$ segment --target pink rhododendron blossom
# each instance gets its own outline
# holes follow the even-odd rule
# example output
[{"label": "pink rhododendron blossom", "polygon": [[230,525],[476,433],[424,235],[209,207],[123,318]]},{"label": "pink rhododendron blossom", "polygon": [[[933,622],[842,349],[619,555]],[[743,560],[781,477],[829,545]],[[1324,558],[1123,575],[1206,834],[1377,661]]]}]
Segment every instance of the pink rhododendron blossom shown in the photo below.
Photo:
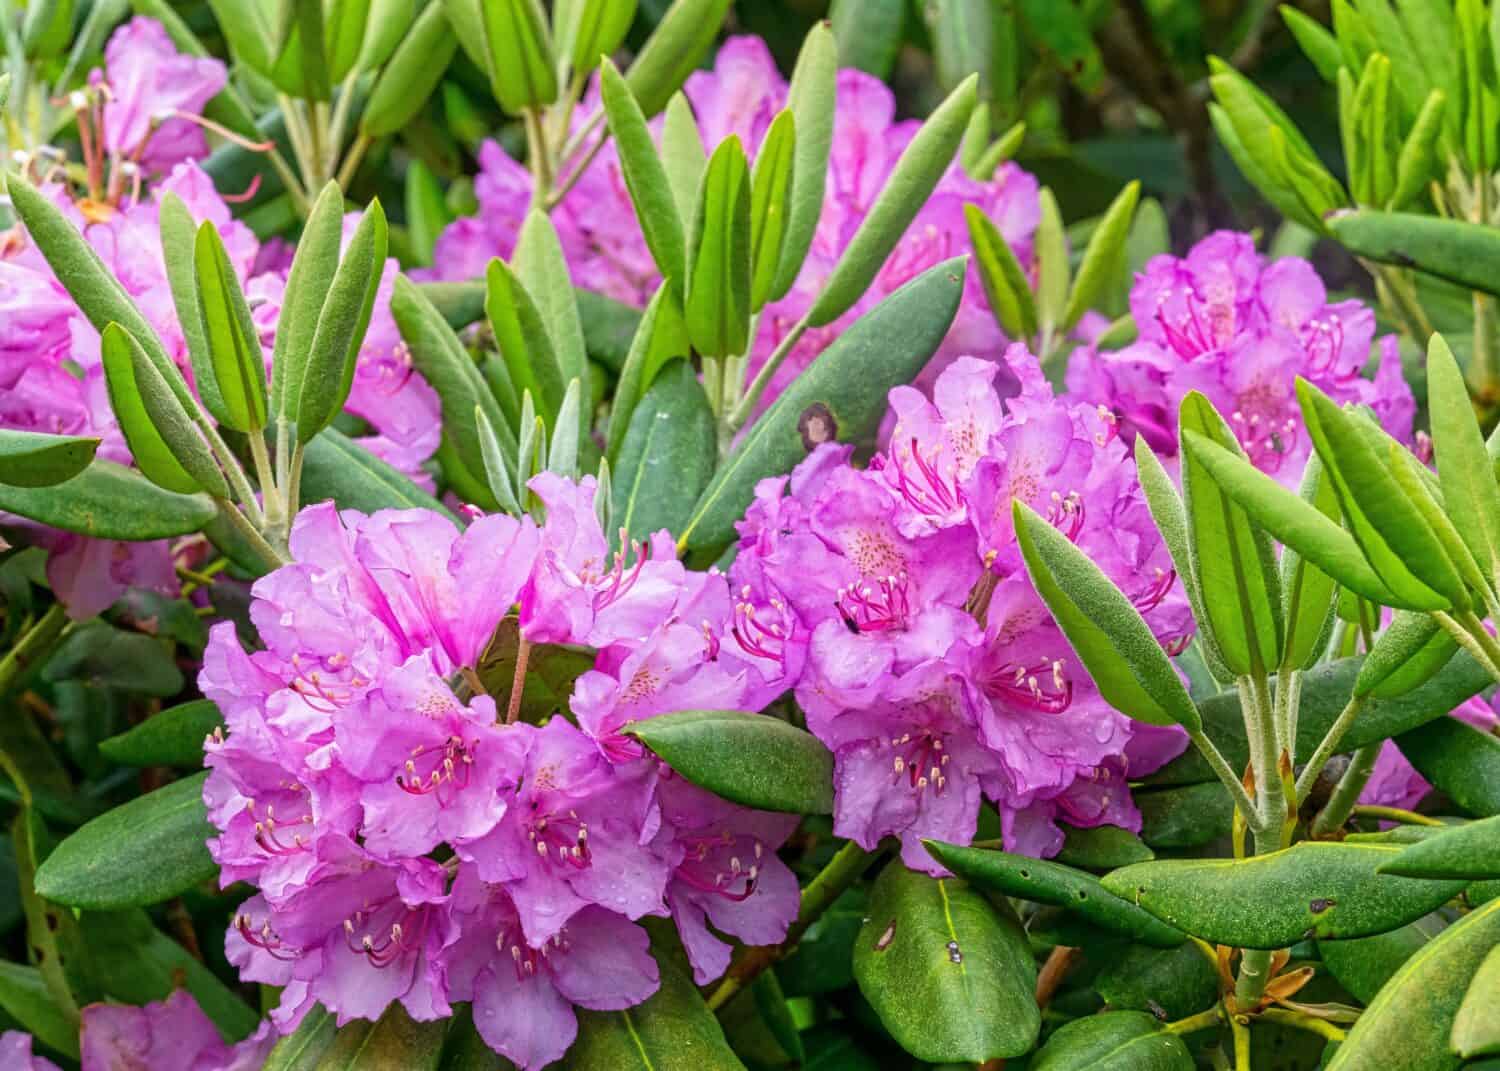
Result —
[{"label": "pink rhododendron blossom", "polygon": [[[1386,740],[1382,745],[1373,771],[1359,797],[1359,803],[1407,809],[1413,808],[1432,791],[1432,786],[1411,764],[1402,753],[1394,740]],[[1450,715],[1488,733],[1493,733],[1500,721],[1492,700],[1476,697],[1463,702]]]},{"label": "pink rhododendron blossom", "polygon": [[[984,798],[997,808],[1009,850],[1054,855],[1064,836],[1058,824],[1141,826],[1127,784],[1178,755],[1187,743],[1180,731],[1141,727],[1104,703],[1024,573],[1010,518],[1013,498],[1042,513],[1102,567],[1141,610],[1159,638],[1172,649],[1185,641],[1193,625],[1163,543],[1150,517],[1132,463],[1109,415],[1053,397],[1032,355],[1013,345],[1002,364],[960,357],[936,378],[932,400],[911,386],[890,392],[895,417],[889,447],[862,470],[849,465],[849,447],[819,446],[790,477],[763,481],[744,522],[732,576],[742,630],[786,666],[801,665],[794,688],[811,728],[836,754],[835,832],[870,848],[886,835],[899,835],[908,865],[938,872],[919,842],[923,837],[966,843],[973,838]],[[1003,401],[994,382],[1003,375],[1021,391]]]},{"label": "pink rhododendron blossom", "polygon": [[33,1038],[28,1034],[14,1030],[0,1032],[0,1065],[12,1071],[60,1071],[57,1065],[46,1058],[33,1054]]},{"label": "pink rhododendron blossom", "polygon": [[110,155],[137,161],[148,171],[164,171],[181,162],[206,156],[207,146],[202,128],[184,116],[196,117],[227,83],[226,65],[216,59],[179,53],[161,23],[147,17],[137,17],[115,31],[105,48],[105,72],[94,72],[90,82],[108,88],[103,105],[102,146]]},{"label": "pink rhododendron blossom", "polygon": [[[263,1065],[275,1040],[268,1023],[262,1023],[254,1034],[235,1045],[225,1044],[215,1026],[188,992],[178,989],[165,1000],[140,1006],[95,1003],[82,1009],[81,1071],[134,1071],[148,1068],[152,1071],[255,1071]],[[13,1065],[0,1060],[0,1065],[10,1069]],[[43,1061],[38,1069],[52,1066]]]},{"label": "pink rhododendron blossom", "polygon": [[[750,355],[749,373],[753,375],[812,302],[887,181],[897,159],[918,128],[918,120],[896,121],[894,95],[880,80],[852,68],[839,72],[835,126],[823,209],[806,262],[790,292],[764,309]],[[1032,176],[1007,162],[986,182],[972,180],[955,164],[942,179],[862,299],[838,322],[807,332],[775,375],[761,404],[768,403],[853,321],[919,272],[968,249],[963,205],[971,203],[986,211],[1025,265],[1031,263],[1030,240],[1039,218],[1038,185]],[[637,306],[646,305],[660,280],[636,220],[613,143],[606,143],[582,178],[552,213],[575,284]],[[733,134],[753,157],[775,115],[785,106],[788,88],[763,41],[754,37],[732,37],[720,47],[712,71],[694,71],[683,86],[707,150]],[[531,199],[531,173],[491,141],[480,152],[481,171],[474,186],[481,213],[455,222],[440,237],[434,253],[434,277],[463,280],[480,276],[491,256],[510,257]],[[932,364],[939,369],[959,354],[995,352],[1004,342],[974,273],[947,338]],[[575,129],[600,107],[596,90],[581,105]]]},{"label": "pink rhododendron blossom", "polygon": [[[639,918],[673,916],[699,982],[708,982],[728,966],[727,934],[755,943],[779,942],[798,909],[797,882],[776,854],[797,820],[744,809],[690,786],[620,733],[625,721],[707,706],[755,710],[790,684],[771,661],[743,648],[733,635],[739,622],[724,574],[685,571],[666,532],[612,554],[595,508],[596,483],[543,474],[530,484],[546,506],[545,524],[494,514],[462,530],[440,514],[419,510],[359,514],[317,504],[299,513],[289,539],[292,562],[255,582],[250,613],[262,646],[246,652],[229,622],[214,627],[198,684],[223,713],[228,730],[207,741],[205,803],[219,835],[208,843],[225,885],[246,881],[258,891],[240,907],[225,950],[245,979],[283,988],[276,1028],[290,1031],[316,1001],[344,1020],[377,1018],[395,1001],[418,1021],[445,1017],[454,1000],[472,1001],[478,1031],[492,1047],[525,1069],[559,1058],[576,1033],[575,1007],[605,1010],[633,1006],[655,991],[659,979]],[[513,662],[592,652],[567,704],[577,723],[556,710],[510,718],[513,681],[489,678],[506,635]]]},{"label": "pink rhododendron blossom", "polygon": [[1203,239],[1183,258],[1157,255],[1137,277],[1131,296],[1131,310],[1140,334],[1137,341],[1117,352],[1084,348],[1071,355],[1068,388],[1079,400],[1104,404],[1115,414],[1127,439],[1141,434],[1158,454],[1175,455],[1177,408],[1188,391],[1201,390],[1228,419],[1253,464],[1289,485],[1298,482],[1312,443],[1301,423],[1294,382],[1300,375],[1338,401],[1369,405],[1390,435],[1410,442],[1416,403],[1403,378],[1395,337],[1380,338],[1373,379],[1364,376],[1376,334],[1375,313],[1356,300],[1328,303],[1325,287],[1309,262],[1292,257],[1269,261],[1257,254],[1250,236],[1221,230]]}]

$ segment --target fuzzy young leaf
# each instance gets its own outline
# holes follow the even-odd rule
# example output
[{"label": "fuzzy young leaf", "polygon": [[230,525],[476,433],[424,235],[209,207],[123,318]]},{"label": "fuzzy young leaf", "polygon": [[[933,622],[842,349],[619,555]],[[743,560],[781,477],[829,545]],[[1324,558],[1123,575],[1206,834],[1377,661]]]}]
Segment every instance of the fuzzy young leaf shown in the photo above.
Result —
[{"label": "fuzzy young leaf", "polygon": [[420,111],[441,79],[458,47],[459,41],[450,25],[445,3],[431,1],[422,11],[380,72],[372,87],[360,120],[360,131],[373,138],[389,136],[403,129]]},{"label": "fuzzy young leaf", "polygon": [[1452,353],[1442,336],[1434,333],[1428,343],[1428,394],[1434,449],[1446,513],[1487,577],[1494,578],[1500,568],[1500,491],[1464,378]]},{"label": "fuzzy young leaf", "polygon": [[[1208,471],[1183,450],[1183,497],[1188,526],[1190,558],[1207,619],[1199,624],[1208,628],[1228,668],[1237,676],[1273,669],[1281,657],[1284,631],[1280,586],[1274,554],[1265,530],[1252,524],[1245,511],[1224,493]],[[1179,413],[1180,436],[1195,433],[1234,453],[1241,450],[1232,431],[1205,396],[1193,390],[1184,398]]]},{"label": "fuzzy young leaf", "polygon": [[1058,327],[1061,332],[1071,332],[1085,312],[1096,306],[1124,270],[1127,238],[1139,199],[1140,181],[1132,181],[1117,195],[1094,231],[1086,248]]},{"label": "fuzzy young leaf", "polygon": [[661,139],[661,160],[678,212],[679,220],[691,220],[695,209],[697,193],[708,160],[691,106],[684,94],[678,91],[666,107]]},{"label": "fuzzy young leaf", "polygon": [[781,256],[769,295],[771,300],[778,300],[790,290],[808,254],[822,210],[834,122],[838,59],[834,33],[826,23],[816,24],[808,34],[798,57],[789,88],[787,106],[793,115],[796,129],[791,195]]},{"label": "fuzzy young leaf", "polygon": [[279,317],[273,349],[271,392],[271,408],[278,422],[289,426],[294,424],[323,304],[331,289],[339,264],[343,209],[343,196],[338,186],[331,181],[322,190],[312,208],[296,250],[287,280],[284,303]]},{"label": "fuzzy young leaf", "polygon": [[197,300],[194,315],[207,360],[193,369],[206,403],[215,398],[219,405],[208,404],[211,412],[223,424],[240,432],[257,433],[267,424],[265,362],[258,334],[240,284],[218,233],[211,223],[204,222],[197,231],[193,249],[193,292]]},{"label": "fuzzy young leaf", "polygon": [[493,258],[488,266],[485,310],[503,360],[516,390],[523,393],[530,390],[546,417],[554,417],[560,407],[564,391],[564,379],[546,323],[533,297],[512,268],[499,258]]},{"label": "fuzzy young leaf", "polygon": [[926,120],[903,151],[881,191],[823,285],[823,289],[806,315],[810,326],[817,327],[832,323],[860,299],[953,159],[977,99],[978,75],[972,75],[953,91]]},{"label": "fuzzy young leaf", "polygon": [[1381,698],[1402,695],[1422,685],[1446,665],[1457,651],[1457,642],[1429,613],[1398,611],[1390,624],[1380,635],[1362,665],[1354,687],[1353,695]]},{"label": "fuzzy young leaf", "polygon": [[1037,333],[1038,313],[1030,285],[1024,270],[1001,232],[976,204],[964,204],[964,212],[982,284],[990,307],[1002,329],[1012,338],[1025,339],[1033,337]]},{"label": "fuzzy young leaf", "polygon": [[583,74],[594,70],[603,56],[614,52],[622,42],[634,18],[638,0],[577,0],[576,25],[572,30],[569,46],[569,64],[574,74]]},{"label": "fuzzy young leaf", "polygon": [[627,86],[647,118],[661,111],[711,47],[730,7],[730,0],[674,0],[638,53],[626,76]]},{"label": "fuzzy young leaf", "polygon": [[707,398],[690,363],[680,359],[663,369],[636,406],[618,453],[613,478],[613,515],[618,520],[605,531],[623,527],[629,539],[643,539],[663,528],[675,533],[681,530],[712,475],[717,458],[716,425]]},{"label": "fuzzy young leaf", "polygon": [[[1286,669],[1308,669],[1321,658],[1328,644],[1333,627],[1338,589],[1337,581],[1311,563],[1293,547],[1285,546],[1280,559],[1280,580],[1285,638],[1279,664]],[[1337,526],[1339,517],[1337,498],[1319,460],[1314,455],[1305,466],[1299,499],[1311,505]],[[1219,476],[1209,473],[1218,483]]]},{"label": "fuzzy young leaf", "polygon": [[1033,584],[1106,701],[1125,716],[1152,725],[1180,724],[1191,733],[1202,728],[1198,712],[1166,654],[1131,601],[1066,537],[1022,502],[1013,502],[1015,533]]},{"label": "fuzzy young leaf", "polygon": [[[1064,311],[1069,303],[1069,290],[1072,282],[1067,241],[1059,208],[1051,190],[1044,187],[1040,192],[1040,218],[1035,237],[1035,250],[1039,280],[1036,292],[1037,318],[1049,328],[1066,333]],[[984,109],[976,109],[975,114],[981,114]]]},{"label": "fuzzy young leaf", "polygon": [[511,115],[518,115],[529,109],[537,109],[556,101],[558,93],[556,69],[546,17],[539,0],[486,0],[481,6],[483,35],[488,54],[488,65],[493,91],[502,110]]},{"label": "fuzzy young leaf", "polygon": [[784,110],[773,121],[761,145],[753,173],[750,220],[752,273],[750,301],[751,312],[759,312],[769,298],[782,255],[795,179],[795,120],[792,112]]},{"label": "fuzzy young leaf", "polygon": [[556,230],[547,214],[532,210],[522,225],[512,259],[515,274],[535,301],[553,348],[559,375],[564,382],[577,381],[579,385],[580,436],[585,436],[589,430],[587,417],[592,411],[589,384],[588,359],[576,293]]},{"label": "fuzzy young leaf", "polygon": [[618,149],[621,171],[647,245],[662,276],[674,284],[675,292],[681,296],[686,280],[686,243],[682,219],[679,215],[672,188],[646,124],[646,114],[615,66],[606,59],[600,67],[601,97],[611,133]]},{"label": "fuzzy young leaf", "polygon": [[93,459],[100,441],[96,438],[54,435],[11,429],[0,429],[0,483],[14,487],[39,488],[54,486],[70,480],[85,470]]},{"label": "fuzzy young leaf", "polygon": [[749,169],[737,135],[723,141],[711,157],[701,183],[688,251],[688,282],[684,310],[689,336],[695,348],[706,357],[722,357],[746,353],[749,342],[751,249],[751,194]]},{"label": "fuzzy young leaf", "polygon": [[1442,162],[1438,147],[1442,131],[1446,100],[1442,90],[1433,88],[1402,145],[1396,167],[1395,187],[1385,207],[1389,210],[1402,209],[1426,190],[1429,182],[1441,173]]}]

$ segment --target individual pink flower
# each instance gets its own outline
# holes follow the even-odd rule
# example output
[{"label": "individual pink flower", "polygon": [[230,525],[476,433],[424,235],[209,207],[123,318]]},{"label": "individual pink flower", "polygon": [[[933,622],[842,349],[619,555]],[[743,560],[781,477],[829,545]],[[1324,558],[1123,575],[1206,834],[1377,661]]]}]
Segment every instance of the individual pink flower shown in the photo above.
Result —
[{"label": "individual pink flower", "polygon": [[[275,1040],[269,1021],[264,1023],[250,1037],[232,1046],[224,1042],[215,1026],[187,991],[177,989],[166,1000],[139,1006],[100,1003],[90,1004],[82,1010],[81,1061],[82,1071],[134,1071],[148,1068],[152,1071],[255,1071],[263,1065]],[[26,1069],[3,1058],[4,1041],[0,1038],[0,1067]],[[37,1060],[34,1071],[44,1071],[54,1065]]]},{"label": "individual pink flower", "polygon": [[[1421,802],[1432,790],[1432,786],[1408,761],[1393,740],[1386,740],[1382,745],[1373,771],[1359,797],[1359,803],[1410,810]],[[1500,722],[1492,700],[1474,696],[1453,710],[1451,715],[1486,733],[1492,733]]]},{"label": "individual pink flower", "polygon": [[57,1065],[46,1058],[32,1054],[33,1039],[30,1035],[20,1031],[12,1030],[0,1033],[0,1065],[14,1071],[60,1071]]},{"label": "individual pink flower", "polygon": [[179,53],[159,21],[138,16],[116,30],[105,47],[105,72],[94,76],[94,83],[107,87],[103,113],[103,148],[112,155],[138,161],[149,171],[165,171],[181,161],[207,156],[207,145],[202,128],[184,116],[197,117],[228,81],[225,65],[217,59]]}]

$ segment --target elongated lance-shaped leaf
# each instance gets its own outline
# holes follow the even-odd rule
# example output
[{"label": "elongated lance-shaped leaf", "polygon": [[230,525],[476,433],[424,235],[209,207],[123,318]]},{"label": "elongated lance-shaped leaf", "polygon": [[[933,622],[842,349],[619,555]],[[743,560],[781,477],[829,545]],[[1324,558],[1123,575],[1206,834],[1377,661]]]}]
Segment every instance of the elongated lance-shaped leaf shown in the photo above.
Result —
[{"label": "elongated lance-shaped leaf", "polygon": [[809,31],[798,57],[789,88],[787,106],[794,116],[796,131],[791,196],[782,251],[768,298],[778,300],[790,290],[808,254],[823,206],[827,171],[833,132],[838,63],[837,45],[832,30],[826,22],[818,23]]},{"label": "elongated lance-shaped leaf", "polygon": [[290,426],[297,421],[297,408],[324,300],[329,293],[339,264],[343,209],[343,196],[337,184],[330,182],[323,189],[312,207],[288,275],[284,302],[278,321],[273,351],[271,386],[271,409],[277,421]]},{"label": "elongated lance-shaped leaf", "polygon": [[13,429],[0,429],[0,484],[19,487],[36,488],[54,486],[71,479],[86,469],[93,459],[100,440],[95,438],[53,435]]},{"label": "elongated lance-shaped leaf", "polygon": [[1435,454],[1446,512],[1492,585],[1500,565],[1500,491],[1462,373],[1442,335],[1434,334],[1428,344],[1428,396]]},{"label": "elongated lance-shaped leaf", "polygon": [[207,221],[200,226],[193,244],[192,279],[197,308],[192,312],[207,360],[200,369],[195,362],[195,377],[206,404],[219,422],[238,431],[252,433],[266,427],[268,414],[264,355],[248,305],[218,231]]},{"label": "elongated lance-shaped leaf", "polygon": [[825,282],[822,292],[807,313],[808,322],[815,328],[832,322],[858,302],[953,159],[977,97],[978,75],[971,75],[928,117],[899,158],[886,183]]},{"label": "elongated lance-shaped leaf", "polygon": [[601,458],[596,476],[595,512],[603,531],[608,532],[614,530],[613,483],[612,472],[608,458]]},{"label": "elongated lance-shaped leaf", "polygon": [[1317,508],[1291,492],[1249,463],[1244,457],[1189,429],[1183,436],[1184,448],[1213,478],[1222,492],[1235,500],[1258,524],[1349,590],[1379,604],[1423,610],[1443,608],[1432,601],[1411,606],[1385,586],[1371,568],[1354,537]]},{"label": "elongated lance-shaped leaf", "polygon": [[101,336],[101,352],[110,404],[136,465],[151,481],[164,489],[181,494],[188,494],[206,489],[204,485],[186,468],[153,420],[142,389],[136,379],[136,364],[133,352],[137,345],[128,332],[117,324],[109,324]]},{"label": "elongated lance-shaped leaf", "polygon": [[567,42],[569,63],[573,73],[580,74],[594,70],[602,56],[612,53],[621,44],[632,23],[637,7],[637,0],[575,0],[575,25]]},{"label": "elongated lance-shaped leaf", "polygon": [[223,424],[225,408],[204,334],[198,303],[195,257],[197,225],[182,199],[176,193],[168,192],[160,199],[158,212],[163,260],[170,292],[187,347],[198,395],[209,412]]},{"label": "elongated lance-shaped leaf", "polygon": [[1017,501],[1012,504],[1016,535],[1031,581],[1106,701],[1125,716],[1152,725],[1180,724],[1191,733],[1202,728],[1198,712],[1167,655],[1134,605],[1081,550],[1025,504]]},{"label": "elongated lance-shaped leaf", "polygon": [[1390,604],[1415,609],[1445,609],[1452,605],[1467,606],[1469,601],[1461,579],[1438,539],[1414,504],[1405,496],[1388,467],[1388,458],[1378,455],[1356,425],[1356,416],[1346,413],[1316,387],[1299,377],[1296,384],[1300,406],[1312,440],[1331,476],[1350,529],[1374,572],[1399,600]]},{"label": "elongated lance-shaped leaf", "polygon": [[606,438],[609,458],[616,459],[636,406],[661,367],[674,356],[688,357],[689,345],[681,311],[676,305],[668,283],[664,282],[653,296],[638,324],[612,398]]},{"label": "elongated lance-shaped leaf", "polygon": [[352,386],[358,356],[372,312],[385,264],[387,245],[387,226],[381,203],[375,199],[364,213],[338,268],[319,315],[312,343],[313,349],[303,375],[297,407],[297,434],[303,444],[328,425],[342,408]]},{"label": "elongated lance-shaped leaf", "polygon": [[1095,229],[1086,248],[1057,329],[1062,332],[1070,332],[1087,310],[1094,307],[1116,279],[1122,275],[1125,266],[1126,242],[1139,198],[1140,181],[1131,181],[1116,197]]},{"label": "elongated lance-shaped leaf", "polygon": [[707,161],[707,157],[690,103],[681,91],[673,96],[666,109],[661,138],[661,161],[677,208],[679,220],[691,220],[695,209],[697,193]]},{"label": "elongated lance-shaped leaf", "polygon": [[1492,585],[1439,500],[1442,491],[1434,485],[1432,473],[1403,446],[1393,441],[1380,441],[1375,435],[1386,438],[1385,433],[1375,428],[1373,422],[1363,422],[1374,435],[1366,435],[1373,445],[1384,448],[1392,475],[1420,514],[1429,525],[1463,581],[1476,593],[1485,591]]},{"label": "elongated lance-shaped leaf", "polygon": [[362,51],[373,6],[372,0],[332,0],[328,9],[325,27],[325,39],[328,62],[328,78],[335,84],[342,82],[354,66]]},{"label": "elongated lance-shaped leaf", "polygon": [[486,313],[511,380],[517,390],[532,392],[545,417],[554,417],[561,403],[564,390],[564,380],[549,333],[535,300],[510,266],[497,257],[490,261],[487,273]]},{"label": "elongated lance-shaped leaf", "polygon": [[706,357],[722,357],[745,353],[749,344],[751,244],[750,225],[750,177],[744,151],[737,136],[731,136],[719,145],[710,160],[700,187],[689,247],[688,282],[684,310],[689,336],[695,348]]},{"label": "elongated lance-shaped leaf", "polygon": [[1398,610],[1389,626],[1381,633],[1362,665],[1353,690],[1354,696],[1393,697],[1412,691],[1430,679],[1450,661],[1457,650],[1457,641],[1440,626],[1431,614]]},{"label": "elongated lance-shaped leaf", "polygon": [[[559,375],[563,381],[577,381],[580,390],[579,413],[586,417],[592,410],[587,353],[577,299],[565,257],[555,229],[548,215],[533,209],[523,223],[511,261],[515,273],[535,302],[553,347]],[[589,431],[587,419],[580,419],[578,429],[580,439]]]},{"label": "elongated lance-shaped leaf", "polygon": [[[635,408],[629,429],[617,454],[618,494],[615,511],[629,539],[645,539],[663,527],[675,533],[681,530],[712,475],[718,458],[715,421],[706,396],[690,361],[676,360],[661,372]],[[613,536],[613,526],[604,530]]]},{"label": "elongated lance-shaped leaf", "polygon": [[401,130],[421,109],[441,79],[458,47],[458,39],[450,25],[446,11],[451,5],[444,3],[429,3],[421,12],[386,64],[381,69],[371,90],[360,120],[361,131],[372,137],[383,137]]},{"label": "elongated lance-shaped leaf", "polygon": [[[1193,568],[1185,512],[1181,498],[1169,475],[1143,436],[1137,436],[1134,451],[1138,476],[1153,519],[1168,549],[1178,580],[1182,583],[1197,623],[1207,620]],[[1231,682],[1234,675],[1228,668],[1209,630],[1200,627],[1198,637],[1209,670],[1218,681]]]},{"label": "elongated lance-shaped leaf", "polygon": [[[1207,618],[1198,624],[1211,630],[1217,647],[1229,669],[1238,676],[1272,670],[1281,656],[1283,641],[1281,592],[1274,554],[1265,530],[1251,523],[1243,508],[1229,498],[1191,455],[1183,454],[1183,495],[1192,566]],[[1195,391],[1184,397],[1179,413],[1179,433],[1195,432],[1238,454],[1240,447],[1232,431],[1205,396]]]},{"label": "elongated lance-shaped leaf", "polygon": [[1013,338],[1024,339],[1033,337],[1037,331],[1038,315],[1034,297],[1024,270],[1000,231],[978,206],[971,203],[964,205],[964,211],[982,285],[991,309],[1002,329]]},{"label": "elongated lance-shaped leaf", "polygon": [[1328,219],[1328,228],[1342,245],[1355,255],[1382,263],[1412,268],[1484,293],[1500,294],[1500,230],[1488,225],[1412,213],[1360,210],[1337,213]]},{"label": "elongated lance-shaped leaf", "polygon": [[662,110],[672,95],[678,90],[712,45],[730,7],[730,0],[674,0],[636,56],[626,76],[628,87],[647,117],[653,116]]},{"label": "elongated lance-shaped leaf", "polygon": [[148,541],[198,532],[216,516],[216,505],[206,494],[178,494],[162,488],[139,471],[96,457],[83,471],[64,483],[40,488],[13,486],[0,481],[0,509],[54,528],[100,538],[127,541]]},{"label": "elongated lance-shaped leaf", "polygon": [[1400,209],[1419,197],[1426,189],[1429,182],[1440,174],[1442,162],[1438,147],[1442,130],[1447,98],[1441,89],[1433,88],[1402,145],[1396,167],[1395,187],[1385,207],[1389,210]]},{"label": "elongated lance-shaped leaf", "polygon": [[782,111],[771,124],[759,150],[752,178],[750,219],[751,235],[751,277],[750,300],[752,312],[758,312],[768,300],[784,243],[794,180],[795,140],[795,120],[791,111]]},{"label": "elongated lance-shaped leaf", "polygon": [[623,177],[649,250],[662,276],[671,281],[680,297],[686,282],[686,245],[683,222],[679,216],[671,185],[651,137],[643,111],[616,67],[607,58],[600,67],[601,97],[611,133],[616,143]]},{"label": "elongated lance-shaped leaf", "polygon": [[[1038,275],[1036,298],[1038,319],[1049,328],[1061,327],[1071,282],[1071,271],[1067,241],[1059,208],[1051,190],[1044,187],[1039,193],[1040,217],[1035,236],[1034,244]],[[983,114],[987,109],[976,108],[974,114]]]},{"label": "elongated lance-shaped leaf", "polygon": [[[1280,574],[1285,626],[1285,639],[1280,664],[1284,669],[1308,669],[1321,658],[1327,646],[1334,626],[1338,586],[1335,580],[1311,563],[1293,547],[1285,546],[1280,561]],[[1313,454],[1305,467],[1298,499],[1310,504],[1336,525],[1340,522],[1337,497],[1319,459]],[[1221,482],[1218,473],[1210,472],[1216,483]]]},{"label": "elongated lance-shaped leaf", "polygon": [[485,477],[491,492],[502,510],[514,514],[521,512],[514,483],[508,468],[508,463],[493,426],[482,406],[475,406],[475,421],[482,458]]},{"label": "elongated lance-shaped leaf", "polygon": [[556,419],[551,429],[551,445],[547,460],[547,469],[552,472],[577,479],[579,428],[581,424],[580,407],[581,389],[579,379],[573,379],[569,383]]},{"label": "elongated lance-shaped leaf", "polygon": [[502,110],[512,115],[547,105],[557,99],[558,91],[556,69],[546,17],[539,0],[486,0],[480,6],[492,88]]}]

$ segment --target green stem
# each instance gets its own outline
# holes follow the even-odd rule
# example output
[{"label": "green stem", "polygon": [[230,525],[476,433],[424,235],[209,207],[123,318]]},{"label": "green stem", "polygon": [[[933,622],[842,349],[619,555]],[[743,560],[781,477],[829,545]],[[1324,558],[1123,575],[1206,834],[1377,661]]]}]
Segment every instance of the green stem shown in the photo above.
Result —
[{"label": "green stem", "polygon": [[1470,655],[1496,680],[1500,682],[1500,666],[1493,660],[1475,637],[1449,614],[1442,612],[1434,612],[1432,616],[1454,639]]},{"label": "green stem", "polygon": [[46,659],[60,639],[68,624],[65,607],[59,602],[53,604],[43,615],[32,624],[0,661],[0,694],[6,693],[23,673],[33,665]]},{"label": "green stem", "polygon": [[1256,806],[1247,793],[1240,778],[1236,775],[1222,754],[1208,737],[1200,731],[1189,735],[1190,740],[1208,762],[1213,771],[1221,781],[1247,822],[1255,822],[1257,814]]},{"label": "green stem", "polygon": [[[1251,740],[1258,801],[1260,805],[1256,822],[1250,828],[1256,833],[1258,846],[1263,836],[1282,829],[1287,817],[1287,801],[1279,767],[1281,752],[1268,680],[1264,673],[1240,679],[1241,700]],[[1245,706],[1248,695],[1249,705]]]},{"label": "green stem", "polygon": [[310,136],[298,102],[286,94],[279,94],[277,100],[294,157],[302,179],[302,185],[310,198],[315,197],[320,184],[315,182],[316,170],[311,152]]},{"label": "green stem", "polygon": [[746,391],[744,396],[730,415],[729,425],[731,433],[738,431],[748,419],[775,373],[810,326],[805,315],[791,327],[773,351]]},{"label": "green stem", "polygon": [[1342,1042],[1347,1036],[1345,1031],[1326,1021],[1304,1013],[1282,1008],[1271,1008],[1262,1012],[1258,1017],[1268,1022],[1276,1023],[1292,1027],[1316,1034],[1331,1041]]},{"label": "green stem", "polygon": [[1181,1035],[1211,1028],[1219,1025],[1221,1021],[1220,1008],[1216,1005],[1200,1013],[1167,1024],[1164,1029],[1170,1033]]},{"label": "green stem", "polygon": [[339,186],[346,191],[353,180],[372,142],[372,137],[362,131],[356,138],[338,171],[336,180]]},{"label": "green stem", "polygon": [[723,980],[708,999],[708,1006],[712,1011],[721,1008],[760,973],[792,951],[810,926],[865,872],[882,851],[868,852],[851,841],[846,843],[803,891],[798,915],[787,931],[785,939],[778,945],[749,948],[731,967]]},{"label": "green stem", "polygon": [[1352,810],[1353,816],[1394,822],[1411,825],[1440,828],[1444,827],[1444,823],[1436,819],[1404,809],[1375,805],[1355,805]]},{"label": "green stem", "polygon": [[551,155],[551,149],[547,141],[541,117],[535,109],[529,108],[522,114],[527,141],[528,165],[533,175],[532,204],[545,209],[547,194],[551,189],[554,176]]},{"label": "green stem", "polygon": [[1363,704],[1363,697],[1351,697],[1318,745],[1295,785],[1296,802],[1305,801],[1311,788],[1316,782],[1328,760],[1336,753],[1338,745],[1358,714]]},{"label": "green stem", "polygon": [[1360,748],[1356,751],[1326,804],[1313,821],[1309,832],[1314,839],[1327,837],[1343,827],[1354,810],[1360,796],[1373,771],[1384,741],[1378,741]]},{"label": "green stem", "polygon": [[230,501],[220,498],[215,498],[220,514],[246,541],[254,552],[261,557],[268,571],[275,569],[290,562],[290,556],[284,547],[279,549],[271,544],[263,533],[254,525]]},{"label": "green stem", "polygon": [[1409,276],[1399,268],[1362,261],[1366,269],[1375,277],[1379,296],[1394,318],[1400,321],[1406,334],[1420,346],[1424,347],[1433,329]]}]

